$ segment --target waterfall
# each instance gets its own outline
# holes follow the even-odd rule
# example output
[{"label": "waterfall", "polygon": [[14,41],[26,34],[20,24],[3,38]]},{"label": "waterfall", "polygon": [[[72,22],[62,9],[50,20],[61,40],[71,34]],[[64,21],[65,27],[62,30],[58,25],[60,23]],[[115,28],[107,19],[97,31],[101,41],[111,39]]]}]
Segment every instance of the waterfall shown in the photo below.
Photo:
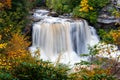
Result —
[{"label": "waterfall", "polygon": [[44,60],[50,60],[48,61],[56,62],[59,57],[60,57],[60,63],[62,63],[69,64],[67,63],[73,64],[77,62],[80,62],[80,60],[85,60],[85,58],[81,58],[79,55],[84,53],[89,54],[88,45],[94,46],[93,45],[98,43],[99,41],[99,40],[97,36],[94,28],[88,25],[88,23],[84,20],[74,20],[66,18],[55,17],[47,16],[48,12],[49,11],[41,10],[37,10],[35,14],[33,15],[35,18],[39,18],[42,20],[33,24],[32,39],[32,46],[30,48],[31,53],[34,54],[34,52],[36,49],[40,49],[40,58]]}]

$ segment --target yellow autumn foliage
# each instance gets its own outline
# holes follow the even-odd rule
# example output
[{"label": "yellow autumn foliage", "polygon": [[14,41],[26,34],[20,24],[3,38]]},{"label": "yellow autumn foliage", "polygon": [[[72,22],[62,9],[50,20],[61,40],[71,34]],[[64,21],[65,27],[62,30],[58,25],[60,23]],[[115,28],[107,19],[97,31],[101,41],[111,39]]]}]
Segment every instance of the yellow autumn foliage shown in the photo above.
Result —
[{"label": "yellow autumn foliage", "polygon": [[10,40],[5,48],[4,53],[0,53],[0,69],[4,68],[5,69],[9,70],[14,69],[12,68],[22,62],[29,62],[34,63],[35,60],[31,55],[28,50],[28,46],[30,45],[30,42],[29,42],[27,37],[23,35],[22,35],[19,33],[13,33],[12,36],[11,40]]},{"label": "yellow autumn foliage", "polygon": [[[98,75],[105,74],[109,76],[110,74],[111,76],[111,68],[104,69],[96,68],[92,69],[94,70],[89,70],[85,68],[81,68],[81,70],[79,72],[71,74],[73,77],[74,75],[74,80],[85,80],[85,78],[83,78],[83,76],[86,76],[90,78],[88,79],[91,80],[98,80],[96,79],[95,78],[96,73]],[[104,76],[102,79],[99,80],[106,80]],[[89,80],[87,79],[86,77],[87,80]]]},{"label": "yellow autumn foliage", "polygon": [[[6,48],[7,44],[8,43],[0,43],[0,49]],[[2,38],[2,35],[0,35],[0,42]]]},{"label": "yellow autumn foliage", "polygon": [[8,58],[4,55],[2,55],[0,54],[1,59],[0,60],[0,69],[5,68],[3,69],[11,70],[12,68],[12,64]]},{"label": "yellow autumn foliage", "polygon": [[27,39],[29,39],[25,37],[25,36],[18,33],[16,33],[12,35],[12,39],[9,41],[9,45],[7,47],[7,51],[6,49],[7,53],[7,54],[10,58],[15,59],[19,58],[23,58],[27,56],[28,50],[27,49],[30,44],[30,41],[29,43]]},{"label": "yellow autumn foliage", "polygon": [[80,8],[81,7],[79,11],[84,12],[88,12],[89,10],[93,10],[93,7],[88,4],[88,0],[82,0],[80,4]]},{"label": "yellow autumn foliage", "polygon": [[0,44],[0,49],[2,49],[6,47],[7,43],[4,43]]},{"label": "yellow autumn foliage", "polygon": [[111,34],[113,38],[115,44],[120,46],[120,30],[114,30],[110,32],[110,36]]}]

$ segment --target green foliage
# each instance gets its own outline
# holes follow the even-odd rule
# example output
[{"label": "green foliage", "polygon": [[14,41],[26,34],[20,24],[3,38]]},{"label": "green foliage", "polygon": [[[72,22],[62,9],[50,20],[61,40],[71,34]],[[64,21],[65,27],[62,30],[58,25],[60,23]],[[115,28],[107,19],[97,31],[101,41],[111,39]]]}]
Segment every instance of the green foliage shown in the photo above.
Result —
[{"label": "green foliage", "polygon": [[98,33],[103,42],[109,43],[113,43],[114,40],[113,39],[112,35],[109,34],[110,31],[106,31],[102,29],[99,29]]},{"label": "green foliage", "polygon": [[110,3],[110,0],[88,0],[89,3],[88,4],[93,7],[95,11],[99,11],[100,10],[109,3]]},{"label": "green foliage", "polygon": [[79,5],[80,1],[81,0],[46,0],[46,5],[51,9],[52,9],[61,14],[64,13],[68,13],[72,12],[73,8],[77,5]]},{"label": "green foliage", "polygon": [[42,0],[36,0],[34,4],[34,5],[39,6],[43,6],[44,4],[43,5]]},{"label": "green foliage", "polygon": [[79,12],[80,6],[76,6],[78,7],[74,8],[73,13],[73,17],[78,17],[83,18],[87,20],[91,23],[96,23],[97,21],[97,12],[92,11],[86,12],[88,13],[84,12],[80,12],[80,10]]},{"label": "green foliage", "polygon": [[88,5],[94,8],[93,9],[92,11],[84,12],[80,11],[80,7],[81,9],[80,5],[76,6],[73,10],[73,17],[78,17],[86,19],[91,23],[95,24],[97,22],[98,12],[111,1],[109,0],[88,0]]},{"label": "green foliage", "polygon": [[0,80],[20,80],[16,78],[11,74],[12,73],[5,71],[7,70],[0,70]]},{"label": "green foliage", "polygon": [[33,7],[33,3],[32,3],[28,0],[12,0],[12,7],[9,9],[5,9],[1,11],[0,12],[0,34],[3,34],[4,38],[3,36],[3,39],[5,42],[10,40],[11,36],[11,34],[17,32],[21,32],[22,30],[26,25],[29,21],[30,20],[27,20],[26,16],[27,18],[28,14],[29,10]]},{"label": "green foliage", "polygon": [[17,65],[15,65],[14,64],[13,69],[9,70],[3,69],[0,70],[0,80],[64,80],[71,79],[68,75],[68,69],[69,71],[68,67],[65,67],[67,66],[61,64],[56,66],[55,66],[49,62],[40,60],[41,61],[37,61],[33,63],[26,62],[22,62]]},{"label": "green foliage", "polygon": [[76,73],[72,73],[70,76],[74,78],[73,80],[118,80],[116,78],[111,75],[110,75],[106,72],[108,72],[108,70],[102,69],[97,69],[97,68],[92,70],[88,70],[84,68],[80,68],[82,69],[80,71]]},{"label": "green foliage", "polygon": [[31,21],[27,19],[27,16],[29,16],[29,12],[33,7],[37,6],[38,3],[41,7],[42,3],[40,2],[43,0],[12,0],[11,8],[6,8],[2,10],[0,10],[0,35],[1,33],[3,37],[4,36],[2,40],[4,42],[6,42],[10,40],[11,36],[11,34],[15,33],[16,32],[22,32],[22,31],[25,27],[25,26]]},{"label": "green foliage", "polygon": [[14,68],[14,72],[13,75],[15,76],[20,80],[67,80],[68,78],[67,73],[68,69],[66,68],[61,68],[60,66],[58,67],[54,67],[54,65],[48,62],[44,62],[41,61],[36,63],[39,63],[39,65],[37,64],[33,64],[24,62],[20,64]]},{"label": "green foliage", "polygon": [[93,47],[89,47],[89,54],[82,54],[79,56],[84,57],[86,57],[90,60],[88,61],[81,61],[80,63],[76,63],[76,65],[80,65],[78,64],[83,65],[88,65],[89,66],[93,64],[97,65],[101,65],[102,63],[100,60],[95,58],[96,55],[98,54],[99,50],[98,50],[96,45]]},{"label": "green foliage", "polygon": [[88,0],[88,6],[89,4],[92,8],[93,6],[93,10],[88,12],[82,12],[78,11],[80,10],[80,4],[81,0],[47,0],[46,3],[46,4],[48,7],[48,8],[52,9],[57,12],[61,14],[64,13],[68,13],[72,12],[73,13],[73,17],[77,17],[78,19],[78,17],[86,19],[91,23],[95,24],[97,21],[98,12],[111,1],[109,0]]},{"label": "green foliage", "polygon": [[95,74],[94,76],[82,75],[82,79],[85,80],[103,80],[101,79],[105,80],[103,79],[108,80],[117,80],[113,77],[111,76],[107,76],[109,75],[102,73],[104,74]]}]

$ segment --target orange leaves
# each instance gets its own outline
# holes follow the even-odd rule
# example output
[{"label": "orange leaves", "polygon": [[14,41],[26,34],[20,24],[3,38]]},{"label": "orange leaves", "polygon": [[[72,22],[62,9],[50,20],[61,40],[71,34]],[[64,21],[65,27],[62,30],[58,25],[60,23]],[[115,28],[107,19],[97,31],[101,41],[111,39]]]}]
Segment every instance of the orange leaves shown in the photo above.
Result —
[{"label": "orange leaves", "polygon": [[[11,61],[9,62],[12,66],[18,65],[20,62],[24,62],[30,60],[31,58],[29,53],[28,55],[28,50],[27,49],[30,44],[30,43],[25,36],[20,34],[21,33],[16,33],[12,34],[12,37],[10,41],[9,41],[7,46],[6,47],[4,53],[5,51],[5,55],[7,59],[7,61]],[[6,64],[7,66],[8,64],[9,63]]]},{"label": "orange leaves", "polygon": [[0,2],[0,10],[4,7],[3,3]]},{"label": "orange leaves", "polygon": [[26,39],[24,35],[20,35],[19,33],[16,33],[12,35],[12,39],[10,41],[8,46],[7,47],[7,51],[8,57],[12,58],[13,59],[18,59],[26,57],[28,52],[27,49],[27,48],[30,44],[31,43],[27,41],[27,37]]},{"label": "orange leaves", "polygon": [[6,0],[5,4],[6,4],[8,8],[11,8],[11,0]]},{"label": "orange leaves", "polygon": [[114,42],[116,45],[120,45],[120,31],[118,30],[113,30],[115,31],[111,31],[110,34],[112,35]]},{"label": "orange leaves", "polygon": [[12,0],[0,0],[0,10],[4,8],[6,8],[10,9],[12,7],[11,2],[12,4]]},{"label": "orange leaves", "polygon": [[[28,38],[23,35],[22,35],[19,33],[14,33],[13,35],[12,33],[12,38],[11,39],[8,43],[6,47],[5,46],[4,54],[2,54],[4,53],[0,54],[0,69],[3,68],[9,70],[14,69],[12,68],[22,62],[29,61],[30,62],[29,60],[33,60],[29,53],[27,49],[30,44],[31,43],[27,40]],[[0,38],[2,37],[1,35]],[[32,62],[34,61],[31,61]]]}]

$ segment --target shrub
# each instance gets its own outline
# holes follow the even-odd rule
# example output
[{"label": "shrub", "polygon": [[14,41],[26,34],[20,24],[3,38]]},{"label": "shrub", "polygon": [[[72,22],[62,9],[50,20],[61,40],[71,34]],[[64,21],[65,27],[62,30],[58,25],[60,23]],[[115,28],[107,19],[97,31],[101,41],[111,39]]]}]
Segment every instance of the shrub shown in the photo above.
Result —
[{"label": "shrub", "polygon": [[112,36],[114,43],[115,44],[119,46],[120,46],[120,31],[118,30],[111,30],[111,32],[109,34]]},{"label": "shrub", "polygon": [[19,33],[14,33],[12,36],[12,37],[8,44],[6,48],[7,49],[6,52],[8,56],[12,58],[16,58],[17,56],[17,58],[21,57],[25,57],[25,56],[28,52],[27,53],[27,49],[30,44],[30,42],[26,40],[29,39],[23,35],[22,35]]},{"label": "shrub", "polygon": [[98,33],[101,38],[103,42],[105,42],[109,44],[114,44],[118,46],[120,45],[120,32],[118,28],[118,30],[114,30],[106,31],[102,29],[101,30],[100,28]]},{"label": "shrub", "polygon": [[101,39],[101,41],[105,42],[109,44],[115,43],[114,42],[112,35],[111,36],[110,31],[106,31],[102,29],[99,29],[98,33]]},{"label": "shrub", "polygon": [[0,80],[17,80],[19,79],[15,79],[12,74],[8,73],[10,72],[2,71],[0,69]]},{"label": "shrub", "polygon": [[23,35],[22,35],[19,33],[15,33],[14,35],[13,33],[11,40],[9,41],[4,49],[4,52],[3,50],[1,54],[0,52],[0,69],[4,69],[3,68],[7,70],[11,69],[10,70],[14,67],[12,66],[14,66],[20,63],[21,62],[34,62],[34,58],[32,58],[30,53],[29,53],[27,49],[30,44],[30,42],[26,40],[29,39]]},{"label": "shrub", "polygon": [[61,14],[64,13],[68,13],[72,12],[73,8],[78,5],[79,5],[80,0],[47,0],[46,3],[46,4],[48,7],[48,8],[52,9]]},{"label": "shrub", "polygon": [[83,68],[78,72],[70,75],[74,77],[74,80],[116,80],[113,76],[109,75],[109,69],[98,69],[88,70],[84,68]]},{"label": "shrub", "polygon": [[80,5],[75,7],[73,11],[73,16],[76,17],[80,17],[86,19],[91,23],[95,24],[97,22],[98,12],[111,1],[109,0],[81,0],[81,1]]},{"label": "shrub", "polygon": [[13,75],[17,77],[18,79],[23,80],[67,80],[68,79],[67,72],[68,69],[64,68],[54,67],[54,65],[48,62],[39,61],[39,64],[37,64],[25,63],[25,62],[20,64],[17,66],[15,68]]},{"label": "shrub", "polygon": [[35,6],[35,2],[31,2],[31,0],[3,0],[6,1],[11,1],[11,8],[6,8],[2,10],[0,10],[0,34],[3,34],[4,38],[3,39],[5,42],[10,40],[12,33],[14,33],[19,31],[23,32],[22,31],[27,24],[28,24],[29,20],[27,18],[28,14],[29,16],[29,12],[32,8],[34,3]]},{"label": "shrub", "polygon": [[79,11],[80,7],[81,6],[76,6],[78,7],[74,8],[73,12],[71,13],[73,13],[73,17],[78,17],[83,18],[87,20],[91,23],[96,23],[97,21],[97,12],[93,11],[85,12],[81,12]]}]

